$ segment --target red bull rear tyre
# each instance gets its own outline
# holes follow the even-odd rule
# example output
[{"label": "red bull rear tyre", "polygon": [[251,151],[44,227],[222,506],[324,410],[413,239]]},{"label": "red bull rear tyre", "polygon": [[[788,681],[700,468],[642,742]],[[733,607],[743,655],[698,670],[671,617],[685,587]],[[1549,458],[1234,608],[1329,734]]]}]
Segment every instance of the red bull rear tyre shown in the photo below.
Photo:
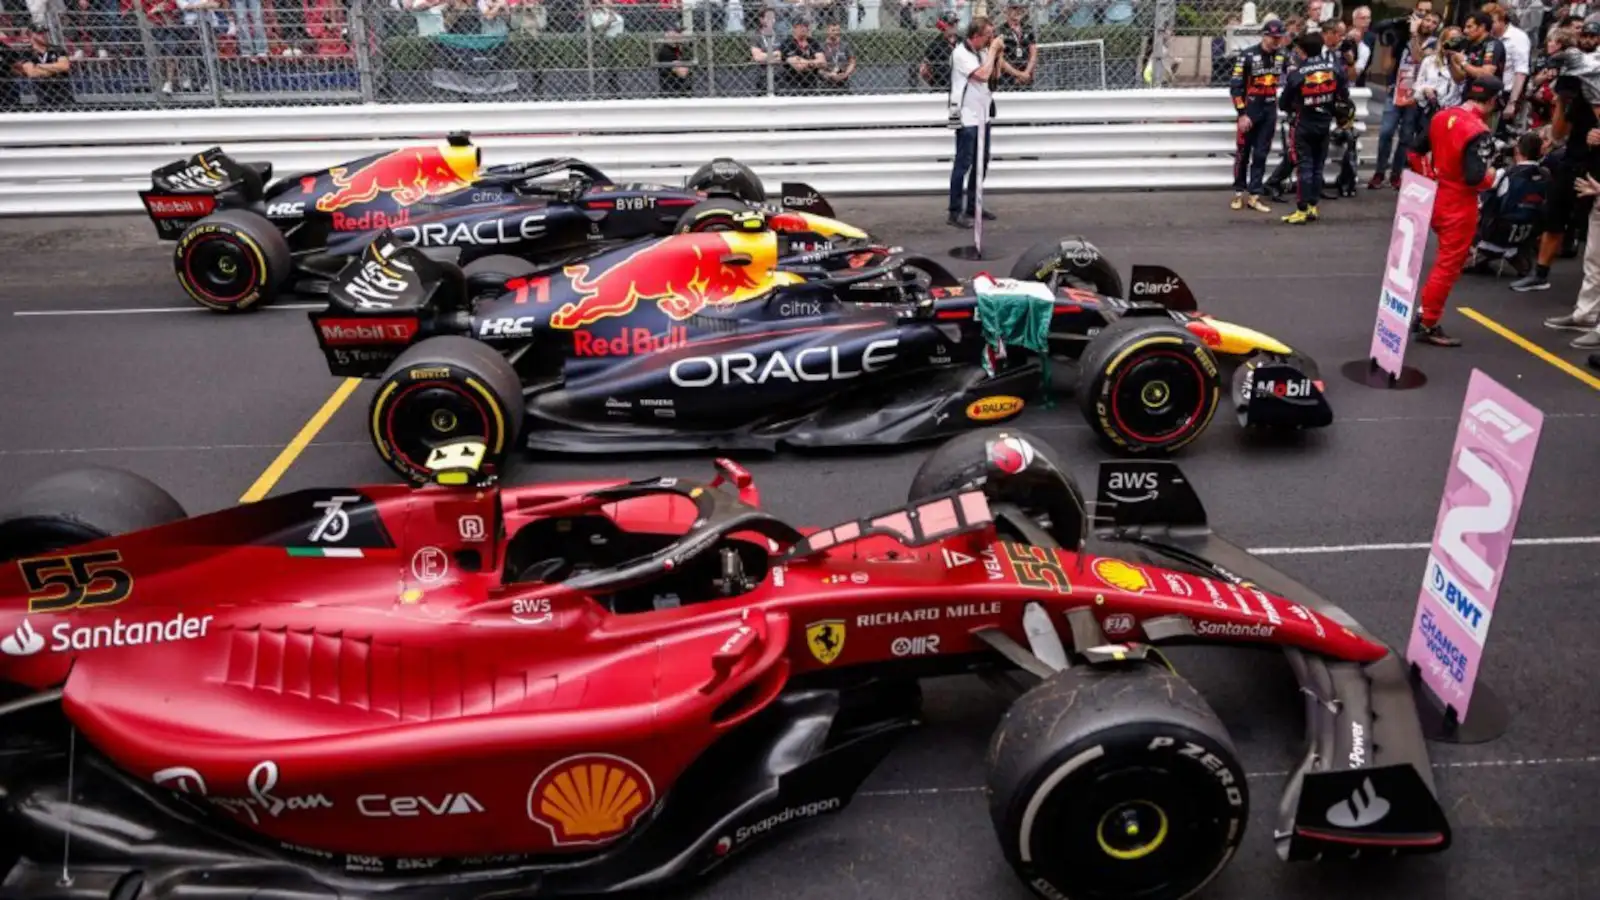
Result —
[{"label": "red bull rear tyre", "polygon": [[210,215],[190,226],[180,237],[175,247],[174,264],[179,282],[189,296],[202,306],[217,312],[241,313],[273,301],[292,273],[293,259],[287,240],[279,229],[261,215],[245,210],[225,210]]},{"label": "red bull rear tyre", "polygon": [[432,480],[427,461],[434,448],[444,443],[466,439],[479,440],[487,447],[480,474],[486,478],[502,475],[509,452],[520,435],[524,416],[520,381],[511,364],[492,347],[461,336],[438,336],[422,341],[399,355],[380,381],[369,410],[369,430],[379,455],[390,468],[412,483],[423,484]]},{"label": "red bull rear tyre", "polygon": [[764,214],[741,201],[724,199],[712,199],[695,204],[681,215],[675,228],[676,233],[723,231],[768,231]]},{"label": "red bull rear tyre", "polygon": [[1103,295],[1121,298],[1125,296],[1122,278],[1112,263],[1092,244],[1081,237],[1072,236],[1064,238],[1044,241],[1034,245],[1021,254],[1011,270],[1010,277],[1019,280],[1049,282],[1053,280],[1060,286],[1087,290]]},{"label": "red bull rear tyre", "polygon": [[1077,398],[1089,425],[1110,449],[1130,456],[1174,453],[1197,438],[1208,426],[1221,400],[1222,381],[1216,360],[1196,335],[1165,317],[1120,318],[1091,339],[1080,360]]}]

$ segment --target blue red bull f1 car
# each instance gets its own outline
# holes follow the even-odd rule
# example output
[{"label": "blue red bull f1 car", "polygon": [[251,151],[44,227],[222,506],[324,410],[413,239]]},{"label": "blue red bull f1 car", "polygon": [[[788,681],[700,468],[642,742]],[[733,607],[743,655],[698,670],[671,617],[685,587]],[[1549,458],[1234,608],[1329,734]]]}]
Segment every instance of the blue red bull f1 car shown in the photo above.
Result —
[{"label": "blue red bull f1 car", "polygon": [[[335,278],[328,308],[310,316],[332,374],[379,379],[368,419],[371,437],[386,463],[409,480],[424,481],[437,448],[472,436],[487,447],[486,470],[498,471],[513,444],[560,452],[583,452],[895,445],[938,438],[1009,419],[1057,394],[1050,360],[1076,362],[1076,399],[1091,426],[1112,450],[1129,454],[1174,453],[1208,427],[1225,387],[1219,357],[1235,363],[1231,389],[1242,425],[1317,429],[1333,420],[1314,362],[1267,335],[1198,313],[1188,288],[1165,268],[1135,267],[1128,301],[1116,270],[1082,239],[1047,242],[1021,257],[1011,279],[960,280],[935,261],[876,244],[794,253],[790,237],[750,220],[748,230],[679,234],[616,248],[576,263],[468,274],[449,261],[389,237],[374,243]],[[998,332],[996,324],[1026,305],[1046,329],[1029,335]]]},{"label": "blue red bull f1 car", "polygon": [[760,177],[733,160],[717,159],[693,173],[682,187],[636,183],[618,184],[587,163],[568,158],[482,167],[480,149],[464,134],[452,134],[445,145],[406,147],[326,169],[274,179],[271,162],[239,162],[215,147],[152,172],[152,187],[139,194],[160,238],[176,242],[174,265],[180,284],[194,301],[217,312],[244,312],[287,294],[322,295],[340,269],[385,230],[404,244],[459,251],[458,261],[471,274],[481,266],[504,268],[503,256],[547,265],[572,262],[627,242],[674,233],[723,229],[751,216],[795,237],[799,246],[814,248],[867,239],[866,233],[834,220],[829,202],[806,184],[782,184],[782,206],[770,206]]}]

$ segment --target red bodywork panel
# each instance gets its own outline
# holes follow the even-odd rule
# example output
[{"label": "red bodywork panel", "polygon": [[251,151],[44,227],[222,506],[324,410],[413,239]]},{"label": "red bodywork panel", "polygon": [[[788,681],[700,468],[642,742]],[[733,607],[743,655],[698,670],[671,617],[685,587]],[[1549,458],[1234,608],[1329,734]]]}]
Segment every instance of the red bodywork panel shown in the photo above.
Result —
[{"label": "red bodywork panel", "polygon": [[[1223,641],[1291,645],[1341,659],[1371,661],[1388,651],[1315,613],[1256,589],[1144,565],[996,541],[992,526],[914,549],[887,535],[848,540],[774,568],[748,595],[621,615],[559,584],[501,584],[502,556],[520,528],[558,512],[553,502],[617,482],[593,482],[483,491],[385,486],[290,495],[0,567],[0,679],[40,689],[63,686],[65,712],[94,746],[132,775],[205,799],[244,826],[288,844],[350,854],[434,857],[563,852],[593,848],[631,832],[705,748],[777,697],[792,675],[819,670],[988,650],[973,632],[996,626],[1026,646],[1021,613],[1030,600],[1056,611],[1091,605],[1111,640],[1135,639],[1139,620],[1172,613],[1190,617],[1197,633]],[[683,533],[697,515],[691,500],[663,494],[606,506],[603,514],[633,532]]]}]

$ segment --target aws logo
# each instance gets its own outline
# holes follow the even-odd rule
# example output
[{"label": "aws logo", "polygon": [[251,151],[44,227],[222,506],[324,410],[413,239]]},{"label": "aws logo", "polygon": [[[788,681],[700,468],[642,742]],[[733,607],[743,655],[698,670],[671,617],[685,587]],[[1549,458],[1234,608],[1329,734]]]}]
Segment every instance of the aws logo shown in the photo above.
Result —
[{"label": "aws logo", "polygon": [[1025,404],[1021,398],[1009,396],[992,396],[977,400],[967,406],[966,415],[970,420],[982,422],[1003,419],[1019,413]]}]

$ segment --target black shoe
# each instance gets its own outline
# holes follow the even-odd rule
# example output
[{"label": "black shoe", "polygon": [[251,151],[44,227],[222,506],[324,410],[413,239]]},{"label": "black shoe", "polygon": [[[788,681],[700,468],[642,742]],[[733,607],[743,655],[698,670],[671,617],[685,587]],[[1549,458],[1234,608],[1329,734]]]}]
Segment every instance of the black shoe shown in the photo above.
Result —
[{"label": "black shoe", "polygon": [[1354,197],[1358,194],[1354,182],[1340,186],[1338,192],[1341,197]]},{"label": "black shoe", "polygon": [[950,225],[960,228],[970,228],[973,224],[973,220],[969,215],[962,214],[960,215],[951,215],[947,221]]},{"label": "black shoe", "polygon": [[996,213],[986,207],[982,213],[982,218],[986,221],[993,221],[998,218]]},{"label": "black shoe", "polygon": [[1600,352],[1589,356],[1587,360],[1587,365],[1592,368],[1600,372]]},{"label": "black shoe", "polygon": [[1447,335],[1438,324],[1421,328],[1416,337],[1416,341],[1442,347],[1457,347],[1461,345],[1460,340]]}]

